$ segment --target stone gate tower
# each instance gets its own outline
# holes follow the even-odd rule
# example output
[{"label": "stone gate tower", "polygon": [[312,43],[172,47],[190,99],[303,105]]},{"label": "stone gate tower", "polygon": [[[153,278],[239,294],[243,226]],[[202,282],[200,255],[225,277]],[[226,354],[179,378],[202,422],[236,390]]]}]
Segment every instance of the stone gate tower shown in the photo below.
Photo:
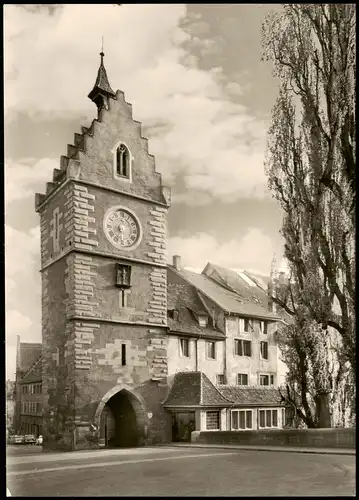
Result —
[{"label": "stone gate tower", "polygon": [[53,181],[47,183],[46,194],[36,194],[36,209],[41,218],[42,318],[44,411],[43,422],[44,444],[45,448],[80,449],[90,446],[91,441],[99,440],[100,446],[125,446],[160,443],[169,440],[170,426],[161,404],[166,395],[167,356],[166,321],[166,243],[166,216],[170,203],[170,190],[162,185],[160,174],[155,171],[155,159],[148,151],[147,139],[141,137],[141,124],[132,118],[132,106],[125,101],[123,92],[112,90],[108,80],[101,51],[101,62],[94,87],[88,96],[97,106],[98,115],[89,128],[82,127],[81,133],[74,133],[74,145],[68,145],[67,155],[61,157],[60,168],[53,171]]}]

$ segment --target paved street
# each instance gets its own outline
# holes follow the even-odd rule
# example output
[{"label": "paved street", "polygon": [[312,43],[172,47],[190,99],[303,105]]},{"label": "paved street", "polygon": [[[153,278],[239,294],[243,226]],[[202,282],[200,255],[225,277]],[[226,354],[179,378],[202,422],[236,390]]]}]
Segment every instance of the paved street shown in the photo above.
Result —
[{"label": "paved street", "polygon": [[33,453],[22,451],[8,450],[7,463],[7,484],[12,496],[196,496],[247,496],[251,495],[266,496],[276,495],[285,496],[332,496],[355,495],[355,456],[252,451],[221,449],[205,449],[165,447],[113,450],[101,450],[67,453],[41,453],[33,448]]}]

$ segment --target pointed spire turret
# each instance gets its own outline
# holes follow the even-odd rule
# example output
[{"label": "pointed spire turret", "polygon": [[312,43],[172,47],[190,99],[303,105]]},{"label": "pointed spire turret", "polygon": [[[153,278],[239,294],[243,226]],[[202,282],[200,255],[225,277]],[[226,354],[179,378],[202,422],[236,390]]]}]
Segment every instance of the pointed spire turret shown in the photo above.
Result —
[{"label": "pointed spire turret", "polygon": [[100,111],[103,107],[107,107],[107,101],[109,97],[115,97],[116,95],[112,89],[110,85],[105,67],[103,61],[104,55],[103,48],[100,54],[101,58],[100,66],[98,72],[95,84],[88,96],[97,106]]}]

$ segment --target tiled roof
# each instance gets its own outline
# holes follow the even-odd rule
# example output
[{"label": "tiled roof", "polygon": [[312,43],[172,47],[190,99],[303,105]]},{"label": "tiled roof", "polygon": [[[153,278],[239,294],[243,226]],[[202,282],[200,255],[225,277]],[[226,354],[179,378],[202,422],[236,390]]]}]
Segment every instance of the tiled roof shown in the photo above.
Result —
[{"label": "tiled roof", "polygon": [[[204,310],[204,306],[197,293],[196,288],[186,281],[180,278],[169,268],[167,275],[167,308],[170,310],[178,310],[178,319],[168,317],[168,323],[169,332],[178,333],[187,335],[198,336],[223,340],[225,336],[218,327],[213,327],[213,322],[210,314]],[[201,327],[195,314],[208,314],[208,323],[206,327]]]},{"label": "tiled roof", "polygon": [[202,274],[195,273],[184,269],[176,272],[190,283],[201,292],[212,300],[225,311],[245,316],[249,316],[267,319],[277,320],[279,318],[266,310],[267,309],[259,304],[252,303],[244,300],[236,293],[229,290],[212,279]]},{"label": "tiled roof", "polygon": [[27,373],[25,373],[22,379],[22,382],[26,383],[41,382],[42,380],[42,355],[40,355],[40,356],[35,363],[30,369]]},{"label": "tiled roof", "polygon": [[[269,278],[255,276],[245,271],[240,271],[226,268],[210,263],[208,263],[202,273],[211,278],[217,281],[224,286],[227,286],[238,294],[244,302],[251,302],[260,305],[265,308],[268,308],[268,298],[266,289]],[[261,288],[259,285],[260,282]]]},{"label": "tiled roof", "polygon": [[250,387],[228,386],[223,386],[218,389],[222,395],[236,404],[245,406],[249,405],[253,406],[270,405],[280,405],[281,399],[278,389],[267,387]]},{"label": "tiled roof", "polygon": [[215,387],[204,373],[202,373],[202,382],[201,403],[203,406],[216,405],[228,405],[230,402],[226,396],[225,396]]},{"label": "tiled roof", "polygon": [[166,406],[196,406],[200,405],[201,383],[201,372],[182,372],[176,374],[174,378],[173,384],[167,397],[163,404]]},{"label": "tiled roof", "polygon": [[38,359],[42,352],[42,343],[20,343],[20,372],[28,372],[32,366]]},{"label": "tiled roof", "polygon": [[181,372],[176,374],[174,378],[173,384],[167,397],[163,404],[165,406],[227,406],[231,404],[210,381],[204,373],[196,371],[198,372]]}]

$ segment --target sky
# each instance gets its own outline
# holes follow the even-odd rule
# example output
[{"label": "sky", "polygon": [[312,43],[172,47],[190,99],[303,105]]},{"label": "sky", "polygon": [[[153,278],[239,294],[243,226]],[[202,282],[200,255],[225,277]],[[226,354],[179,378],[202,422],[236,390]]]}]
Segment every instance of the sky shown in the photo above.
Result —
[{"label": "sky", "polygon": [[34,192],[45,192],[45,184],[52,179],[52,171],[59,166],[60,158],[82,125],[88,126],[96,116],[96,107],[87,97],[94,84],[100,60],[101,41],[104,36],[105,65],[112,88],[124,91],[127,102],[132,103],[134,118],[143,123],[143,136],[149,137],[149,151],[156,156],[156,167],[172,190],[172,206],[169,212],[169,256],[180,254],[184,266],[201,271],[208,261],[224,266],[268,274],[274,252],[280,269],[282,265],[283,241],[279,232],[282,218],[280,209],[268,191],[264,165],[267,132],[278,89],[270,64],[261,61],[260,27],[269,11],[279,9],[280,5],[234,4],[106,5],[16,5],[4,7],[5,111],[5,157],[6,345],[7,377],[13,379],[15,371],[16,335],[20,335],[22,342],[41,342],[40,236],[39,217],[34,208]]}]

